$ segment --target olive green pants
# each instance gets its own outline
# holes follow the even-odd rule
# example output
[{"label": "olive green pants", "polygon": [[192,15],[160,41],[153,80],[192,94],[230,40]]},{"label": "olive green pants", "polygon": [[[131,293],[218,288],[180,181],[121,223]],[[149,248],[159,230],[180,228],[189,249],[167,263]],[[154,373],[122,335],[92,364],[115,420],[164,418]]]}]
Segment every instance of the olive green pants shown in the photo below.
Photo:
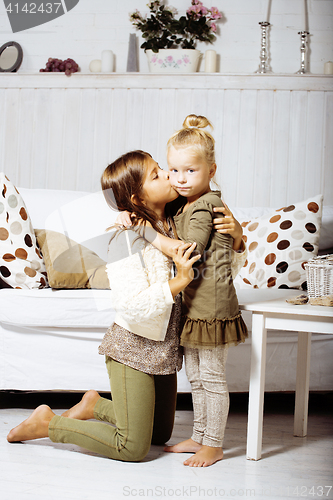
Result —
[{"label": "olive green pants", "polygon": [[169,440],[173,429],[177,392],[177,381],[176,374],[168,375],[149,375],[129,367],[106,357],[106,364],[110,380],[112,401],[101,397],[97,402],[94,409],[94,418],[108,423],[85,421],[58,416],[53,417],[49,425],[49,437],[54,442],[69,443],[78,445],[90,451],[104,455],[110,458],[125,461],[140,461],[147,455],[151,444],[161,445]]}]

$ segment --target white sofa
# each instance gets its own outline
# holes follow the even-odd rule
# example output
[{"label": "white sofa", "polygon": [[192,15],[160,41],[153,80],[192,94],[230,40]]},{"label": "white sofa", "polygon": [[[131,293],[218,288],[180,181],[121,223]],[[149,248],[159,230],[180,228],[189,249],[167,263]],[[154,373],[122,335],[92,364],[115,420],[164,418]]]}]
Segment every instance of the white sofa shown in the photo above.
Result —
[{"label": "white sofa", "polygon": [[[84,391],[92,388],[101,391],[109,391],[108,379],[104,365],[104,358],[98,354],[97,348],[106,330],[115,317],[107,290],[84,289],[0,289],[0,390],[43,391],[49,390]],[[33,229],[46,229],[68,234],[71,239],[94,251],[105,261],[108,238],[105,228],[113,224],[116,214],[107,207],[102,193],[91,194],[78,192],[19,188],[31,218]],[[266,391],[291,391],[295,390],[297,342],[297,335],[286,332],[268,332]],[[333,337],[326,335],[313,335],[311,358],[310,390],[321,391],[333,390],[333,376],[331,366],[333,351]],[[248,392],[249,378],[251,337],[245,343],[229,350],[227,369],[228,386],[231,392]],[[322,247],[333,246],[332,235],[333,207],[325,207],[324,211],[322,233],[324,237]],[[272,209],[234,209],[235,216],[240,220],[256,217]],[[178,392],[190,392],[190,387],[183,368],[178,377]],[[250,316],[245,314],[246,323],[251,326]]]}]

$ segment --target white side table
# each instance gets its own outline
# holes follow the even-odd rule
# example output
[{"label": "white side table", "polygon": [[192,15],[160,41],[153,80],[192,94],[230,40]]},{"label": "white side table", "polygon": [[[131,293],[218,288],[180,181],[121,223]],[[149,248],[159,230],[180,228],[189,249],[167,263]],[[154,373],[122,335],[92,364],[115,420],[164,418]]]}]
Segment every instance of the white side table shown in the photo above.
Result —
[{"label": "white side table", "polygon": [[324,306],[302,305],[293,305],[286,302],[287,298],[301,294],[300,290],[266,289],[237,290],[240,309],[252,312],[252,342],[251,361],[247,439],[247,459],[258,461],[261,457],[262,444],[263,412],[266,354],[267,329],[277,330],[298,331],[297,369],[294,423],[294,435],[302,437],[307,435],[308,402],[309,386],[311,339],[311,333],[333,334],[333,308]]}]

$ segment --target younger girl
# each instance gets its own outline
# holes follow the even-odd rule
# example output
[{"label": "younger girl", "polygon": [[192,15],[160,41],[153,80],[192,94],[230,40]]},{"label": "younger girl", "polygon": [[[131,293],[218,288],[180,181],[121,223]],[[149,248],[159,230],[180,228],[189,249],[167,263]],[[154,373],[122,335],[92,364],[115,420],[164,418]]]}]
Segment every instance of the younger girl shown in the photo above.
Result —
[{"label": "younger girl", "polygon": [[210,182],[216,171],[214,140],[210,133],[204,130],[210,123],[205,117],[190,115],[185,120],[182,129],[169,138],[167,156],[171,183],[180,195],[184,197],[182,206],[174,217],[178,237],[185,242],[196,242],[196,252],[202,256],[194,267],[195,277],[183,292],[183,306],[184,322],[181,337],[181,343],[184,347],[186,373],[191,384],[194,413],[194,425],[192,437],[174,446],[166,447],[166,451],[179,452],[194,452],[195,454],[183,463],[187,466],[208,466],[223,458],[222,446],[229,406],[229,396],[226,381],[225,369],[228,346],[243,342],[247,336],[247,329],[239,310],[237,298],[233,283],[233,277],[244,263],[246,252],[238,253],[232,252],[240,250],[242,243],[242,231],[238,224],[232,235],[212,231],[214,214],[213,207],[222,207],[221,192],[210,190]]}]

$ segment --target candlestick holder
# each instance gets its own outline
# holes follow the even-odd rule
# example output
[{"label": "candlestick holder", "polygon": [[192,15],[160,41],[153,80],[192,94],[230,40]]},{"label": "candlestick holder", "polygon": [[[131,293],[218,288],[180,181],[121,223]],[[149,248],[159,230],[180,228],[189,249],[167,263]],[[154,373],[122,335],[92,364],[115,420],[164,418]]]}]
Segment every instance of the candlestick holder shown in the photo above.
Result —
[{"label": "candlestick holder", "polygon": [[260,64],[258,69],[255,73],[265,74],[266,73],[271,72],[271,70],[268,63],[268,40],[267,38],[268,34],[268,30],[270,26],[270,22],[264,21],[266,22],[258,22],[261,27],[261,43],[260,60]]},{"label": "candlestick holder", "polygon": [[308,72],[307,65],[307,59],[306,55],[307,51],[307,40],[309,34],[311,34],[307,31],[302,31],[297,33],[301,36],[301,45],[300,49],[301,55],[301,68],[295,73],[298,74],[304,74]]}]

